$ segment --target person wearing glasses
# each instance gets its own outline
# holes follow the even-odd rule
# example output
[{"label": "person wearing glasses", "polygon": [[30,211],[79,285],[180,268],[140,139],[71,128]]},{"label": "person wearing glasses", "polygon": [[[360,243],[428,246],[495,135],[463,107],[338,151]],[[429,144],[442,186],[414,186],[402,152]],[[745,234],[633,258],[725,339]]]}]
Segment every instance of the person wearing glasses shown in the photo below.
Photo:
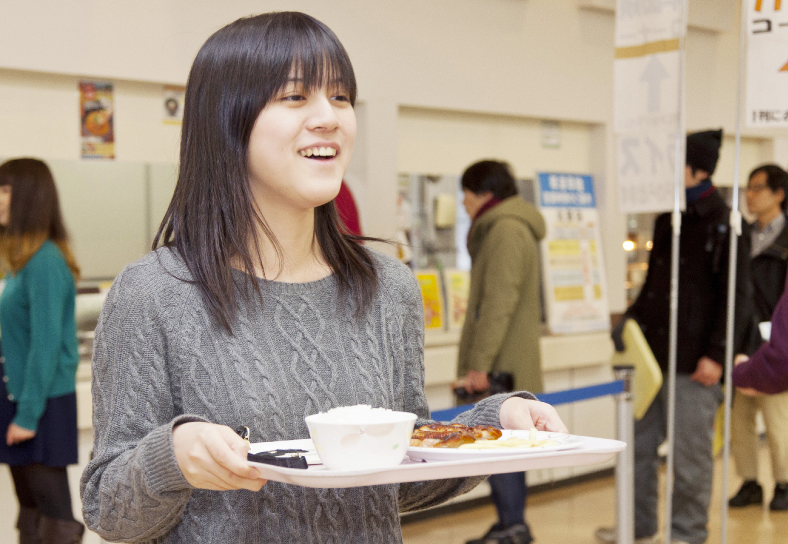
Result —
[{"label": "person wearing glasses", "polygon": [[[769,322],[784,289],[788,267],[788,226],[785,213],[787,205],[788,173],[777,165],[767,164],[755,168],[750,174],[746,194],[747,210],[756,217],[751,226],[751,255],[750,266],[753,294],[753,315],[754,322],[752,340],[748,347],[748,354],[753,354],[767,338],[762,337],[757,323]],[[750,396],[736,391],[732,409],[732,452],[738,473],[744,480],[740,489],[729,501],[730,507],[743,507],[754,504],[762,505],[764,498],[762,487],[757,481],[758,473],[759,442],[756,427],[756,413],[762,413],[767,432],[775,489],[769,506],[771,510],[788,510],[788,393],[760,396]]]}]

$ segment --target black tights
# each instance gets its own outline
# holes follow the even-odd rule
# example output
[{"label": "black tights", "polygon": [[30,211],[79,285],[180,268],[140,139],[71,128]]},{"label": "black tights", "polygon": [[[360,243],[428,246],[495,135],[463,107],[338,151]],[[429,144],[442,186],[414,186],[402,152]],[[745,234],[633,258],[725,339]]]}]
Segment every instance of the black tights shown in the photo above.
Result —
[{"label": "black tights", "polygon": [[35,508],[43,515],[51,518],[63,520],[73,520],[72,506],[68,481],[67,472],[64,467],[51,467],[40,464],[29,464],[31,465],[11,466],[10,468],[17,496],[21,507]]}]

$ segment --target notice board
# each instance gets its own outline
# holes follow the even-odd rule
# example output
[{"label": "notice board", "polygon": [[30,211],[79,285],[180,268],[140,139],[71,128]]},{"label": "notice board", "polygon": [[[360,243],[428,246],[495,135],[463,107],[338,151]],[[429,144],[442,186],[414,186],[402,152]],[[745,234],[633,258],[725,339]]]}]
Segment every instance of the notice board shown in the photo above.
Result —
[{"label": "notice board", "polygon": [[579,333],[609,329],[610,324],[598,213],[592,176],[588,175],[565,173],[539,173],[539,205],[547,226],[547,234],[541,244],[542,252],[544,297],[546,302],[548,326],[552,334]]}]

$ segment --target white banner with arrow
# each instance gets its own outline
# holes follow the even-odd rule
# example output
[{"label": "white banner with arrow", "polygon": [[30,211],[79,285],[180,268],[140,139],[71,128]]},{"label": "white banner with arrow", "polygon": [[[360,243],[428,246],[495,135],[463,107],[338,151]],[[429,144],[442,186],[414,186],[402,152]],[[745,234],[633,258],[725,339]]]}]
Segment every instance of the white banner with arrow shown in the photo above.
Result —
[{"label": "white banner with arrow", "polygon": [[619,192],[619,206],[622,213],[639,213],[671,210],[673,206],[675,163],[676,131],[679,121],[679,95],[680,73],[679,41],[682,31],[681,2],[674,0],[618,0],[616,16],[615,88],[614,122],[617,150],[617,177]]}]

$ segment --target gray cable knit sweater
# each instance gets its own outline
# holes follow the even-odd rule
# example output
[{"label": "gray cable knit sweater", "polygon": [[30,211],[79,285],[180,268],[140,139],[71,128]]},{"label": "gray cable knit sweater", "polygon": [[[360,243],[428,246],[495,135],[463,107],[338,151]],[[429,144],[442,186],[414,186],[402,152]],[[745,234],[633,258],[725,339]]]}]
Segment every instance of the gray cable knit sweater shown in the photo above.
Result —
[{"label": "gray cable knit sweater", "polygon": [[[299,284],[264,281],[264,304],[242,304],[231,335],[213,322],[183,262],[171,250],[159,249],[126,268],[116,279],[104,306],[96,332],[93,363],[94,455],[83,474],[81,485],[84,517],[89,527],[108,541],[172,543],[401,543],[398,512],[432,506],[473,488],[482,478],[436,481],[342,489],[314,489],[269,482],[257,493],[244,490],[218,492],[192,488],[177,467],[171,439],[173,425],[187,421],[207,421],[235,428],[242,424],[251,427],[253,442],[308,438],[305,416],[339,406],[365,404],[416,413],[422,421],[430,416],[423,390],[423,313],[419,288],[411,271],[393,259],[372,251],[381,283],[372,306],[361,321],[354,318],[354,298],[339,297],[335,277]],[[499,425],[498,412],[505,395],[486,399],[457,419],[462,423]]]}]

